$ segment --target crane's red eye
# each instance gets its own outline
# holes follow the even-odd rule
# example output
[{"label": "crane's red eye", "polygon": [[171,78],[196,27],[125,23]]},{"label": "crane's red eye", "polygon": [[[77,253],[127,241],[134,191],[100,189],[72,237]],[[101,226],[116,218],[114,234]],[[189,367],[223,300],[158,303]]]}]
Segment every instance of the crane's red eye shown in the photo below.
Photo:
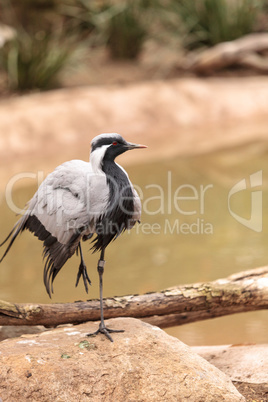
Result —
[{"label": "crane's red eye", "polygon": [[111,144],[113,145],[117,145],[118,143],[119,142],[115,141]]}]

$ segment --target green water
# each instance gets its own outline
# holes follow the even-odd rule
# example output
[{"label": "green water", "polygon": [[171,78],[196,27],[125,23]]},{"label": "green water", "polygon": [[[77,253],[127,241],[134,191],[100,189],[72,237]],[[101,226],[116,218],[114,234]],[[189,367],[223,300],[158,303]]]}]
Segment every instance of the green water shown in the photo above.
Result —
[{"label": "green water", "polygon": [[[181,284],[214,280],[244,270],[266,265],[268,261],[268,149],[264,144],[250,144],[244,147],[195,157],[178,157],[157,163],[151,163],[127,167],[132,182],[136,184],[142,198],[143,206],[142,224],[122,236],[109,246],[107,252],[104,279],[104,296],[110,296],[155,291]],[[43,270],[42,245],[32,234],[24,232],[14,244],[12,250],[0,266],[0,299],[15,302],[50,303],[42,281]],[[235,315],[186,325],[166,330],[189,345],[223,344],[249,342],[262,343],[268,341],[268,315],[266,311]],[[98,256],[89,253],[90,243],[83,243],[83,250],[92,285],[87,296],[81,283],[78,288],[74,288],[79,260],[75,255],[62,269],[55,281],[53,302],[69,302],[91,298],[98,298],[98,278],[96,268]],[[7,205],[4,194],[1,195],[0,214],[1,240],[5,237],[16,220],[15,214]],[[27,186],[14,192],[13,199],[16,206],[23,207],[25,203],[34,193],[36,186]],[[228,195],[232,187],[245,179],[247,190],[238,191],[231,196],[228,209]],[[251,217],[252,193],[255,207]],[[246,226],[236,219],[241,217]]]}]

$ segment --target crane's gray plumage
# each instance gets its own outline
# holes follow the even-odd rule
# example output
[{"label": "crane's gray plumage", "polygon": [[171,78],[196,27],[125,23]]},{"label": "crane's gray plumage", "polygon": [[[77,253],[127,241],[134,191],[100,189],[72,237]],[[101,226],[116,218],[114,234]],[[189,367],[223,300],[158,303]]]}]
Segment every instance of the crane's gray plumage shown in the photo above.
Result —
[{"label": "crane's gray plumage", "polygon": [[125,170],[113,161],[117,156],[128,150],[145,146],[128,143],[118,134],[100,134],[92,140],[91,146],[90,163],[79,160],[73,160],[62,164],[49,174],[28,204],[26,212],[19,220],[1,246],[10,239],[8,246],[0,262],[5,257],[17,236],[26,229],[30,231],[43,242],[45,263],[44,272],[44,284],[50,297],[53,290],[53,282],[56,276],[65,263],[74,253],[79,251],[81,256],[81,263],[79,267],[76,284],[77,285],[81,276],[83,277],[84,285],[87,292],[90,281],[83,259],[80,240],[88,240],[95,234],[92,244],[93,251],[101,251],[103,256],[106,246],[126,229],[130,229],[140,219],[141,209],[140,199],[132,185]]}]

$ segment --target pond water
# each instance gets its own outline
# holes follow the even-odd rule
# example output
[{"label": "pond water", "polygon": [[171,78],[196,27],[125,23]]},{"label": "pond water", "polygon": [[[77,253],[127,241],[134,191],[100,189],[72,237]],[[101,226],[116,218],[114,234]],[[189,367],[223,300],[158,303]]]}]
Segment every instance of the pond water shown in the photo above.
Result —
[{"label": "pond water", "polygon": [[[268,261],[268,144],[254,143],[243,147],[190,157],[176,157],[156,163],[149,163],[136,166],[129,166],[127,170],[143,201],[142,224],[137,226],[130,232],[123,235],[110,245],[106,253],[106,264],[104,278],[104,297],[154,291],[181,284],[214,280],[244,270],[266,265]],[[11,251],[0,266],[0,299],[13,302],[47,303],[54,302],[69,302],[94,298],[98,298],[98,276],[96,268],[98,256],[89,252],[90,243],[83,243],[84,255],[92,285],[87,296],[81,282],[78,288],[74,288],[79,261],[75,255],[62,269],[54,283],[54,294],[51,301],[46,293],[43,283],[42,245],[32,234],[25,232],[16,240]],[[167,329],[168,333],[178,337],[184,342],[190,345],[232,344],[241,343],[263,343],[268,341],[268,315],[266,310],[224,317]],[[0,198],[0,216],[1,240],[8,233],[16,220],[15,214],[7,204],[4,192]],[[22,208],[27,200],[33,195],[36,189],[33,178],[29,178],[24,187],[15,188],[11,196],[14,206]]]}]

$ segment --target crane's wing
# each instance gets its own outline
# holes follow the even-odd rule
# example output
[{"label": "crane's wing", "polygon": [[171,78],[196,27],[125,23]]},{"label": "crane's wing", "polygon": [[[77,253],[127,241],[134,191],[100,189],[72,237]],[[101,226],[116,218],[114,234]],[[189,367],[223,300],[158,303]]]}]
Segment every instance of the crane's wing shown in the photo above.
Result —
[{"label": "crane's wing", "polygon": [[10,238],[10,242],[0,262],[3,260],[19,233],[27,229],[34,233],[43,243],[44,249],[44,257],[46,260],[44,270],[44,282],[47,291],[50,297],[53,290],[53,282],[57,274],[68,259],[73,255],[77,248],[82,236],[89,236],[94,233],[96,221],[103,212],[107,203],[108,195],[108,189],[104,175],[97,175],[91,171],[90,164],[82,161],[71,161],[63,164],[57,168],[46,178],[30,201],[27,209],[24,215],[16,224],[1,246]]}]

